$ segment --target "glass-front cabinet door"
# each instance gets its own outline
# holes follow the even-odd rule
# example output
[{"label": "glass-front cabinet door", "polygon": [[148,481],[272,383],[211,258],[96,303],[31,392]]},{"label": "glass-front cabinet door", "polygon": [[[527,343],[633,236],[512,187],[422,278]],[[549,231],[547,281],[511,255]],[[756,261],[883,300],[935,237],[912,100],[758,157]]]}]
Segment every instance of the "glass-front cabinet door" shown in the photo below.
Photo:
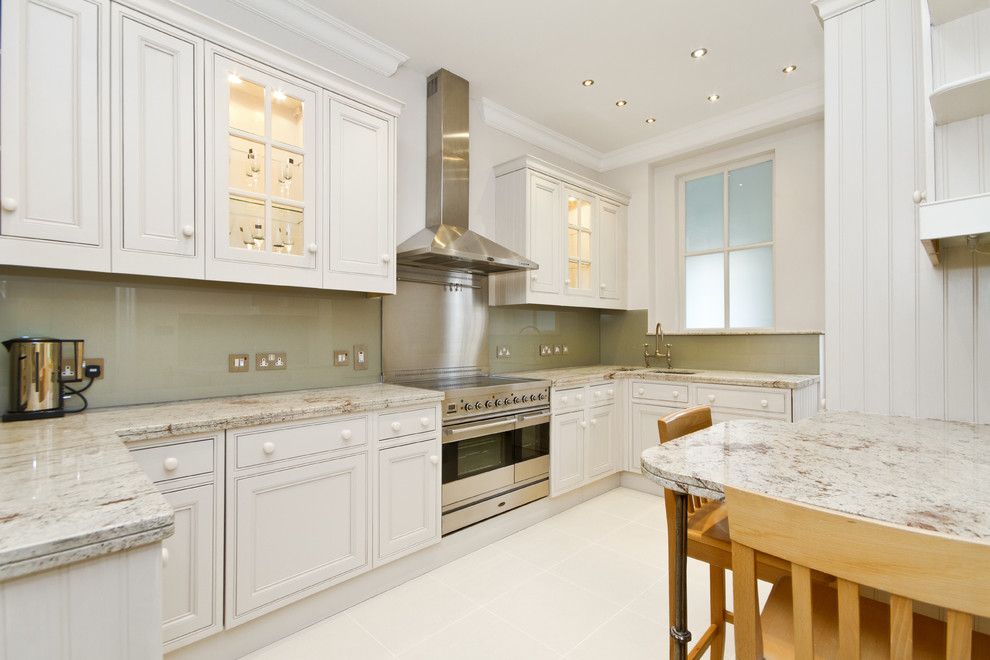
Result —
[{"label": "glass-front cabinet door", "polygon": [[[316,208],[317,128],[317,90],[244,60],[216,53],[213,57],[214,110],[213,165],[214,256],[222,279],[257,280],[271,283],[321,286],[318,264],[319,237]],[[258,269],[225,266],[222,262],[259,265]]]},{"label": "glass-front cabinet door", "polygon": [[595,197],[576,189],[564,188],[566,204],[566,250],[567,256],[565,290],[568,294],[589,295],[594,294],[593,241],[594,237],[593,220],[596,203]]}]

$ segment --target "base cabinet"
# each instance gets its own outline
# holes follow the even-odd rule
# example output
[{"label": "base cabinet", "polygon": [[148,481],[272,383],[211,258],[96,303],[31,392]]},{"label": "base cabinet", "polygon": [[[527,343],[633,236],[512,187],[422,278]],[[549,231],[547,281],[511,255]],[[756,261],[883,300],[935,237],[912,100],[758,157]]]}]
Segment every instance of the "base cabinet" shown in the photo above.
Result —
[{"label": "base cabinet", "polygon": [[378,517],[376,564],[382,564],[428,544],[440,541],[440,449],[438,437],[428,439],[380,450],[378,454]]},{"label": "base cabinet", "polygon": [[557,496],[613,473],[619,468],[620,440],[621,436],[617,399],[618,388],[612,383],[561,390],[554,390],[551,394],[551,410],[552,414],[550,451],[551,459],[550,477],[551,487],[551,496]]},{"label": "base cabinet", "polygon": [[657,422],[660,418],[684,408],[688,406],[637,404],[633,404],[631,408],[630,441],[631,449],[627,458],[625,469],[632,472],[641,472],[640,458],[643,451],[659,444],[659,434]]},{"label": "base cabinet", "polygon": [[584,410],[580,410],[573,412],[553,415],[551,431],[551,496],[556,496],[578,487],[584,482],[585,449],[584,449],[587,423],[584,418]]},{"label": "base cabinet", "polygon": [[588,426],[585,447],[585,469],[586,477],[590,479],[611,474],[616,468],[616,448],[614,438],[614,433],[616,418],[615,405],[604,406],[591,408],[587,415]]}]

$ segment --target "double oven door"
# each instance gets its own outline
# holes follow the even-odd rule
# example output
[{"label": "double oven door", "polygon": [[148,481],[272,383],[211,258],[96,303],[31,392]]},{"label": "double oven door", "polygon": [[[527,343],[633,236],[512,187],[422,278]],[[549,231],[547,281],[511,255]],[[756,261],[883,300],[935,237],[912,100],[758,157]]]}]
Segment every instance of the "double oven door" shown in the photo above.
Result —
[{"label": "double oven door", "polygon": [[547,478],[549,473],[550,414],[543,410],[463,423],[445,427],[443,433],[442,468],[442,503],[444,511],[456,509]]}]

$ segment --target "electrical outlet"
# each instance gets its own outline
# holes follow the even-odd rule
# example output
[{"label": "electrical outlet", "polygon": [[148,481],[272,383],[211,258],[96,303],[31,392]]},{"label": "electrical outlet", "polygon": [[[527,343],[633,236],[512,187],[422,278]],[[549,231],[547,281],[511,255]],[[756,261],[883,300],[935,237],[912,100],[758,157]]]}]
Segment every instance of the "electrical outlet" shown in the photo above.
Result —
[{"label": "electrical outlet", "polygon": [[75,363],[73,358],[63,358],[60,372],[61,378],[68,380],[73,380],[77,378],[81,378],[81,375],[77,375],[74,369],[75,367]]},{"label": "electrical outlet", "polygon": [[333,366],[338,367],[343,367],[350,366],[350,353],[345,349],[338,349],[333,351]]},{"label": "electrical outlet", "polygon": [[566,345],[562,345],[562,354],[566,355],[569,353],[569,349],[567,345],[565,344]]},{"label": "electrical outlet", "polygon": [[558,355],[562,354],[563,350],[561,345],[554,345],[553,348],[553,353],[554,355]]},{"label": "electrical outlet", "polygon": [[496,359],[507,359],[511,357],[511,352],[508,346],[497,345],[496,350]]},{"label": "electrical outlet", "polygon": [[228,354],[228,371],[232,373],[241,372],[248,372],[250,368],[250,356],[247,354]]},{"label": "electrical outlet", "polygon": [[257,371],[279,370],[283,370],[287,368],[287,354],[284,352],[270,352],[266,353],[255,353],[255,367]]},{"label": "electrical outlet", "polygon": [[100,369],[100,375],[94,378],[94,380],[99,380],[103,379],[106,373],[105,360],[104,358],[84,358],[82,365],[83,365],[84,374],[87,366],[98,366]]},{"label": "electrical outlet", "polygon": [[353,346],[354,363],[353,366],[354,370],[366,370],[368,357],[367,347],[361,344],[357,344]]},{"label": "electrical outlet", "polygon": [[539,356],[544,357],[552,355],[552,350],[551,346],[547,345],[539,345]]}]

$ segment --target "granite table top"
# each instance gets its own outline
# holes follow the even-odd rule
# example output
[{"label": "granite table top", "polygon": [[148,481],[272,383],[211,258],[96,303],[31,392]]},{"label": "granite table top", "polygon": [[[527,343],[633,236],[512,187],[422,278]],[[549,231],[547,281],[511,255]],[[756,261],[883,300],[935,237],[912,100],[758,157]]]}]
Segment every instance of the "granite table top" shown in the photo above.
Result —
[{"label": "granite table top", "polygon": [[378,410],[441,401],[441,392],[386,384],[365,385],[99,409],[56,419],[7,423],[0,426],[0,581],[157,541],[173,534],[173,511],[127,449],[126,441],[168,437],[299,419]]},{"label": "granite table top", "polygon": [[726,485],[856,516],[934,532],[990,545],[990,426],[856,413],[826,412],[793,424],[780,421],[732,420],[644,451],[640,460],[646,476],[665,488],[711,498],[720,498]]},{"label": "granite table top", "polygon": [[819,375],[785,374],[757,372],[683,369],[693,373],[677,373],[657,367],[602,365],[555,368],[503,374],[519,377],[524,377],[551,381],[554,388],[575,387],[618,379],[646,380],[667,382],[735,385],[770,388],[799,389],[820,381]]}]

